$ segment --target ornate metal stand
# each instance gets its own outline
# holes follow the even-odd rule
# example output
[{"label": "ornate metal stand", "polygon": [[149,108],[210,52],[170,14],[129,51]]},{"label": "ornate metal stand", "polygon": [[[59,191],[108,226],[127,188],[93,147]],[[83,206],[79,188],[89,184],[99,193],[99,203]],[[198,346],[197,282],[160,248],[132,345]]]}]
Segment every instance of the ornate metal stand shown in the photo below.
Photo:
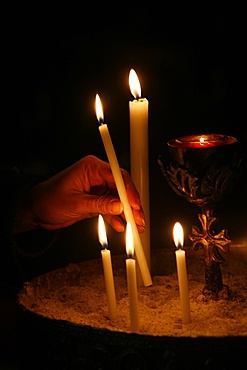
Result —
[{"label": "ornate metal stand", "polygon": [[220,266],[224,259],[219,251],[227,252],[228,248],[231,243],[227,230],[216,231],[215,225],[218,220],[213,214],[218,203],[224,199],[224,197],[232,191],[238,177],[241,160],[236,153],[235,144],[208,148],[187,148],[169,147],[171,162],[164,161],[160,155],[158,161],[164,176],[171,188],[179,195],[185,198],[190,202],[200,207],[201,212],[198,216],[201,224],[201,229],[196,226],[192,226],[192,232],[190,236],[194,249],[203,248],[202,260],[205,265],[205,278],[206,284],[202,292],[216,300],[220,298],[227,298],[229,294],[229,290],[227,286],[223,284]]},{"label": "ornate metal stand", "polygon": [[222,276],[220,266],[221,263],[224,262],[224,258],[221,256],[220,251],[227,252],[227,247],[230,245],[231,241],[228,236],[227,230],[223,230],[216,234],[213,228],[213,224],[217,219],[212,216],[212,210],[208,210],[204,211],[202,209],[202,213],[198,216],[202,226],[202,230],[195,226],[192,227],[192,233],[190,236],[190,240],[192,241],[194,249],[198,249],[202,245],[204,250],[202,257],[202,260],[205,265],[205,277],[206,285],[202,293],[211,295],[215,299],[228,297],[229,293],[229,290],[227,286],[223,284],[222,280]]}]

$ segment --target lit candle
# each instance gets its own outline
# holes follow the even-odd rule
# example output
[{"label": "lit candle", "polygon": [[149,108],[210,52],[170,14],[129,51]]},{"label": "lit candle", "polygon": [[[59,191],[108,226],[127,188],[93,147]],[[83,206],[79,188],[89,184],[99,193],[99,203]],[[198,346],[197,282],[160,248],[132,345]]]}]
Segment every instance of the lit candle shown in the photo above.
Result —
[{"label": "lit candle", "polygon": [[168,145],[171,146],[179,148],[207,148],[221,146],[232,144],[237,142],[237,141],[234,137],[218,134],[205,134],[201,135],[190,135],[182,137],[169,141]]},{"label": "lit candle", "polygon": [[149,101],[145,98],[141,98],[141,88],[138,77],[135,71],[131,68],[129,75],[129,84],[131,92],[135,99],[129,102],[130,126],[130,170],[132,179],[140,195],[141,200],[146,219],[145,230],[140,236],[149,268],[150,266],[150,211],[149,188],[149,154],[148,131],[148,107]]},{"label": "lit candle", "polygon": [[187,274],[186,266],[185,251],[181,249],[183,245],[184,240],[183,229],[180,223],[176,222],[173,230],[174,242],[177,248],[180,248],[175,251],[178,277],[180,295],[180,299],[182,311],[182,318],[183,324],[187,324],[191,322],[189,295],[188,287]]},{"label": "lit candle", "polygon": [[121,203],[122,202],[125,219],[131,223],[135,247],[136,254],[142,277],[144,285],[147,286],[152,285],[152,281],[149,269],[145,255],[143,249],[140,237],[134,218],[132,210],[128,200],[127,193],[121,172],[115,152],[109,132],[107,124],[104,123],[104,118],[102,106],[100,99],[97,94],[95,103],[96,107],[96,113],[99,124],[99,129],[106,152],[109,161],[116,185]]},{"label": "lit candle", "polygon": [[103,249],[101,251],[102,261],[104,274],[106,293],[108,302],[109,316],[111,320],[115,320],[117,317],[116,300],[114,284],[113,273],[112,268],[111,255],[110,250],[107,249],[107,240],[105,226],[103,218],[100,214],[98,220],[98,236],[100,244],[101,244]]},{"label": "lit candle", "polygon": [[136,271],[136,265],[135,261],[133,257],[134,252],[133,237],[132,233],[131,224],[127,221],[126,232],[126,250],[128,258],[126,260],[126,267],[129,301],[130,316],[131,330],[133,332],[139,332],[139,327],[138,304],[137,286]]}]

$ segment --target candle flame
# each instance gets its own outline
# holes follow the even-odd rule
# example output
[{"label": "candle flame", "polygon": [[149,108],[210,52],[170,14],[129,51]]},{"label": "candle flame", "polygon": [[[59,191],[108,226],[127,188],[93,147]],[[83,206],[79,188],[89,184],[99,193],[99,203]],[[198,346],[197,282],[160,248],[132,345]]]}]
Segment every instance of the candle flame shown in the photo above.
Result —
[{"label": "candle flame", "polygon": [[184,234],[183,229],[180,223],[178,222],[176,222],[173,229],[173,234],[174,242],[177,248],[182,248],[184,243]]},{"label": "candle flame", "polygon": [[129,257],[133,257],[134,253],[134,247],[133,238],[132,227],[130,222],[127,222],[126,229],[126,252],[128,256]]},{"label": "candle flame", "polygon": [[132,70],[131,68],[129,75],[129,84],[131,92],[135,99],[137,99],[141,97],[141,88],[139,80],[137,75],[133,68]]},{"label": "candle flame", "polygon": [[107,240],[105,224],[103,219],[102,215],[99,215],[98,218],[98,235],[99,241],[102,246],[102,248],[107,248]]},{"label": "candle flame", "polygon": [[205,141],[204,137],[200,137],[200,144],[203,144]]},{"label": "candle flame", "polygon": [[104,117],[102,104],[100,98],[98,94],[96,94],[95,105],[96,116],[98,121],[100,124],[104,122]]}]

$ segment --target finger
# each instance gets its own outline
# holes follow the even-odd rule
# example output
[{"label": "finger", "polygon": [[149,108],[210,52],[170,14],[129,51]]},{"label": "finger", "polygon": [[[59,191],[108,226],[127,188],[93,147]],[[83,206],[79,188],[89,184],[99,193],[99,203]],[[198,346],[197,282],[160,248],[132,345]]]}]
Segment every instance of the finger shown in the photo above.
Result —
[{"label": "finger", "polygon": [[118,198],[114,196],[110,195],[104,195],[100,196],[92,195],[85,196],[84,194],[83,201],[83,205],[82,205],[84,213],[86,212],[92,214],[101,214],[118,215],[122,213],[123,212],[123,208],[122,204]]},{"label": "finger", "polygon": [[[118,232],[122,232],[125,230],[126,224],[120,216],[114,216],[104,215],[104,218],[108,224],[110,224],[114,230]],[[136,224],[138,232],[141,233],[143,233],[145,230],[145,226]]]},{"label": "finger", "polygon": [[123,221],[120,216],[116,216],[104,215],[103,217],[106,222],[116,231],[119,232],[123,232],[125,230],[125,226]]},{"label": "finger", "polygon": [[139,194],[131,178],[129,173],[125,170],[123,169],[121,170],[125,185],[129,202],[132,208],[137,209],[135,210],[140,210],[141,206],[141,202]]},{"label": "finger", "polygon": [[[125,229],[126,222],[125,217],[123,212],[122,214],[118,216],[114,216],[106,215],[103,216],[106,222],[112,226],[114,230],[115,230],[118,232],[123,232]],[[143,218],[142,214],[135,210],[133,210],[133,213],[135,220],[138,232],[142,234],[145,230],[145,221]]]},{"label": "finger", "polygon": [[144,232],[145,232],[145,227],[143,226],[137,225],[137,229],[140,234]]},{"label": "finger", "polygon": [[[120,169],[124,182],[129,202],[132,208],[139,210],[141,207],[141,202],[139,194],[133,182],[129,173],[124,169]],[[97,161],[100,161],[100,174],[105,181],[109,190],[114,193],[117,191],[116,186],[114,179],[114,177],[112,173],[111,168],[108,163],[104,162],[100,160]]]},{"label": "finger", "polygon": [[136,223],[138,227],[143,228],[145,231],[145,218],[142,208],[139,210],[132,209],[134,218]]}]

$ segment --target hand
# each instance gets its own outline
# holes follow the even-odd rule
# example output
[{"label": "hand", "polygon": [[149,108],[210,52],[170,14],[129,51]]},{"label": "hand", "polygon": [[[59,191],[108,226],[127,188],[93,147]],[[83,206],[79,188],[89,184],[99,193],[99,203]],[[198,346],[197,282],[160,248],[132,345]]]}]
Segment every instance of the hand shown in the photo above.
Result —
[{"label": "hand", "polygon": [[[120,232],[124,230],[124,221],[123,207],[119,199],[114,179],[111,170],[110,165],[94,156],[89,155],[54,176],[30,189],[24,196],[19,205],[14,226],[14,233],[16,233],[41,228],[49,230],[54,230],[66,227],[84,219],[94,217],[102,214],[104,218],[115,230]],[[140,198],[128,172],[121,169],[127,192],[129,202],[133,210],[135,220],[140,233],[145,230],[145,218],[141,206]]]}]

